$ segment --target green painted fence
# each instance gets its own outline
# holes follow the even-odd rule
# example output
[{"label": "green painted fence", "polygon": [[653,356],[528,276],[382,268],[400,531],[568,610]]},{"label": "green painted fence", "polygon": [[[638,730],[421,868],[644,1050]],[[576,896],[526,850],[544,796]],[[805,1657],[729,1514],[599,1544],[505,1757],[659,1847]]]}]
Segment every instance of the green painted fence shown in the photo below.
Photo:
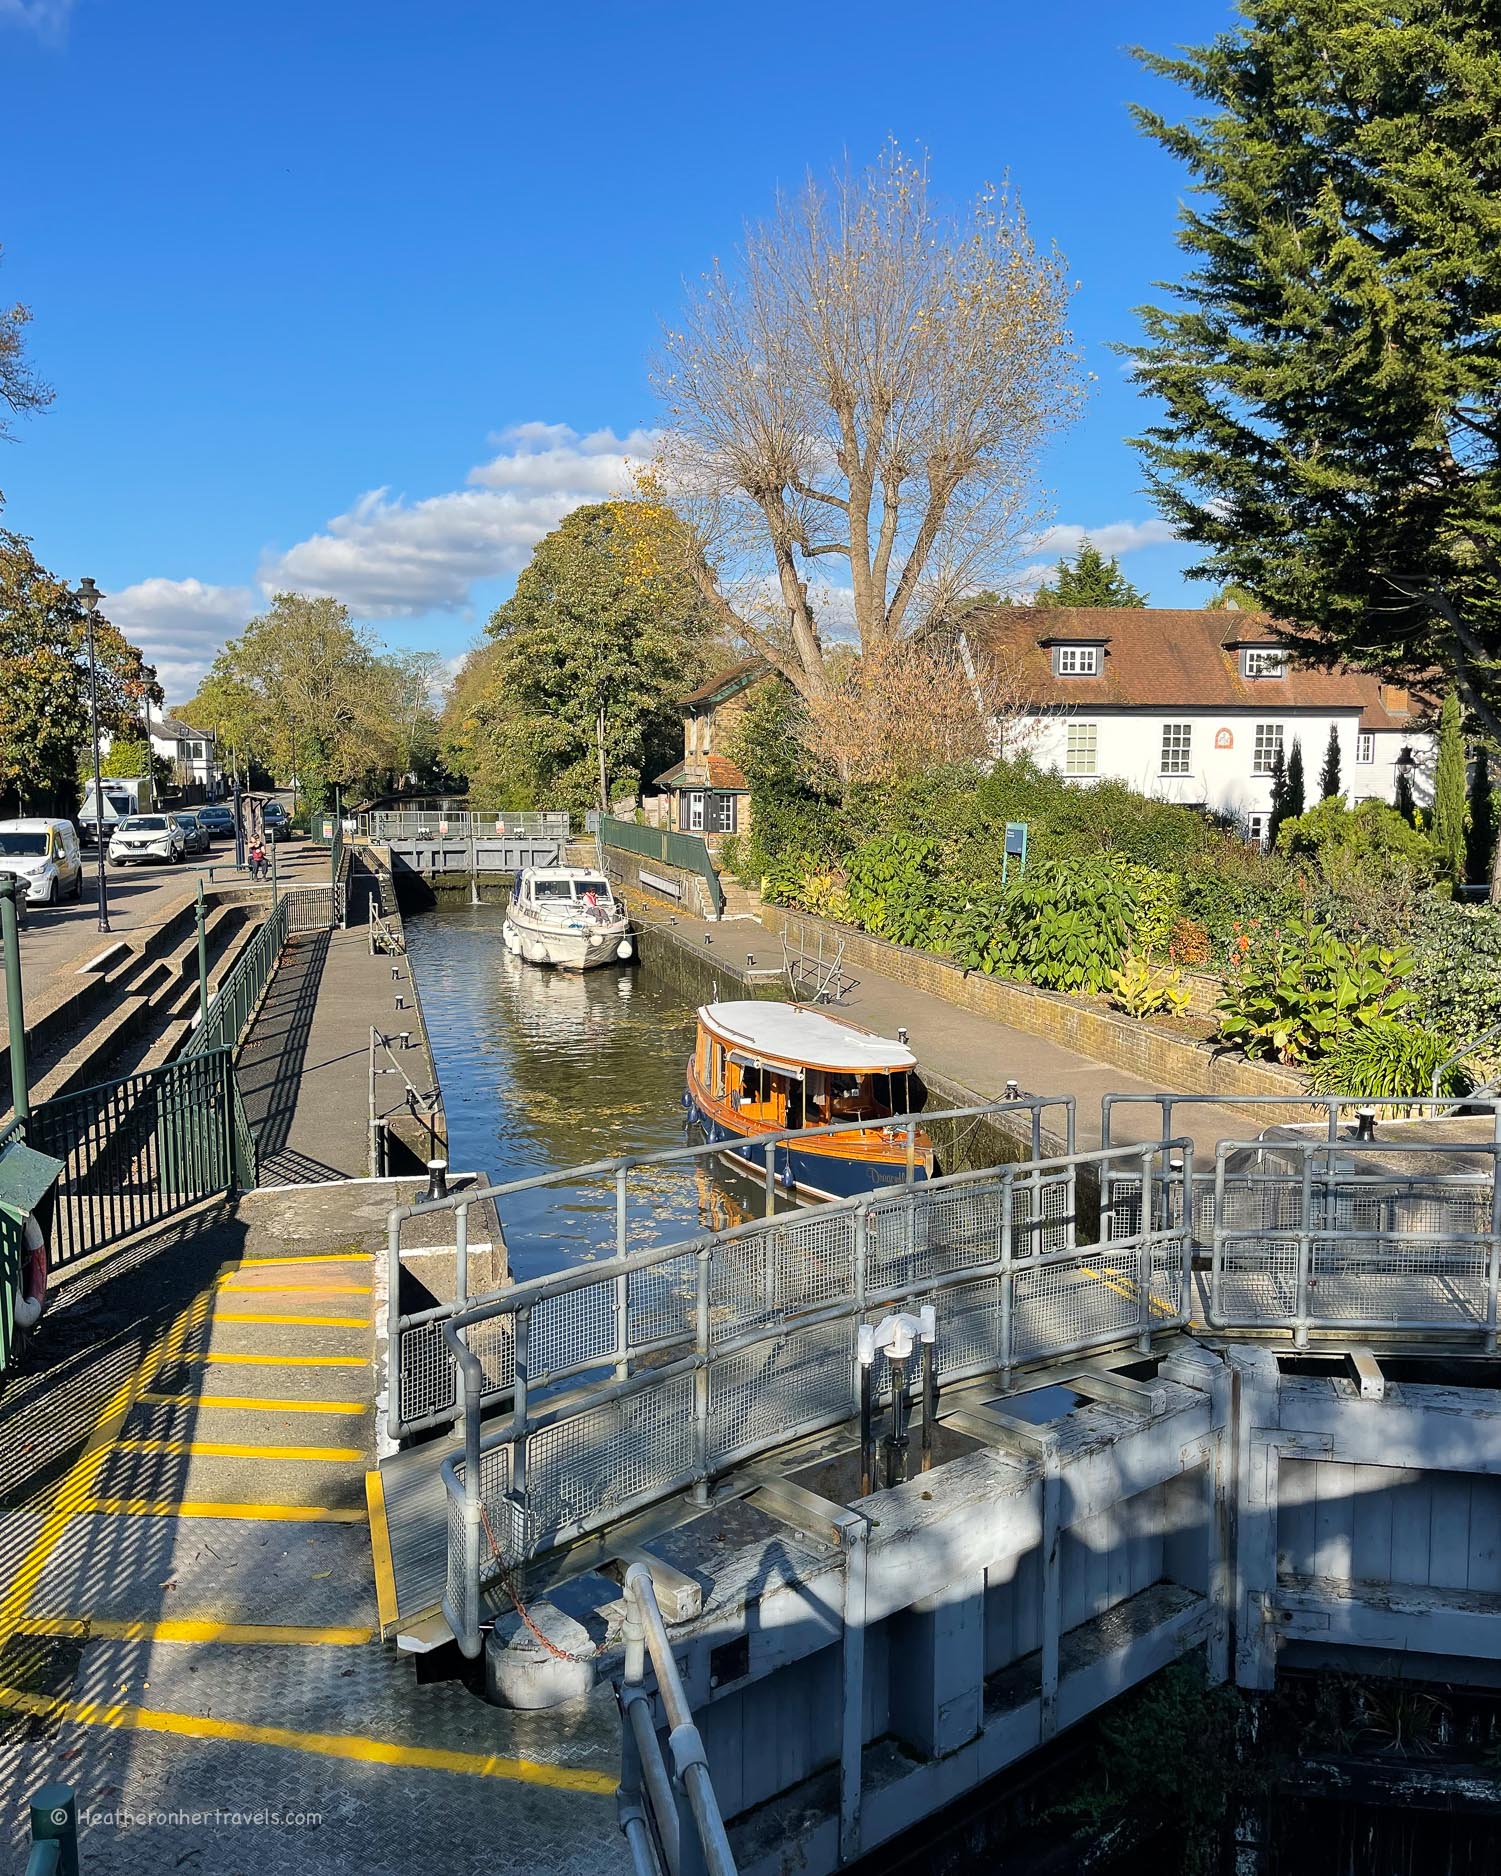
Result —
[{"label": "green painted fence", "polygon": [[701,836],[650,827],[601,815],[599,820],[598,837],[603,845],[685,871],[698,873],[704,879],[716,919],[723,913],[724,895],[706,843]]}]

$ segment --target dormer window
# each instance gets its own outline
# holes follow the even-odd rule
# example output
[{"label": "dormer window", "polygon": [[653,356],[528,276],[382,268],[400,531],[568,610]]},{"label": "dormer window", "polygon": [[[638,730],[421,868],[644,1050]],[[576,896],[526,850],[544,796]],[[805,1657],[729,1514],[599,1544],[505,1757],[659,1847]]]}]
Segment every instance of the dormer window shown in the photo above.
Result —
[{"label": "dormer window", "polygon": [[1287,675],[1288,655],[1284,649],[1273,647],[1247,647],[1241,651],[1241,662],[1242,676],[1248,679],[1269,678],[1281,679]]},{"label": "dormer window", "polygon": [[1054,673],[1059,676],[1092,676],[1099,674],[1100,646],[1096,644],[1075,644],[1055,644],[1054,651]]}]

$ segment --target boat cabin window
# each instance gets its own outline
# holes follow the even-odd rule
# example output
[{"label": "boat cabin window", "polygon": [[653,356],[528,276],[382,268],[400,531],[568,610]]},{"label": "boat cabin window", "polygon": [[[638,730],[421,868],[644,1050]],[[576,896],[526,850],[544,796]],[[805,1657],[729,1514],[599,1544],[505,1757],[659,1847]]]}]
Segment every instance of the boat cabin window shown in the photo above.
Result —
[{"label": "boat cabin window", "polygon": [[568,879],[537,879],[532,882],[532,894],[536,902],[567,902],[573,899],[573,882]]},{"label": "boat cabin window", "polygon": [[906,1073],[869,1075],[831,1071],[809,1074],[809,1120],[833,1124],[852,1121],[880,1120],[905,1110]]},{"label": "boat cabin window", "polygon": [[602,878],[579,878],[575,883],[577,897],[581,902],[605,904],[609,903],[611,897],[609,883]]}]

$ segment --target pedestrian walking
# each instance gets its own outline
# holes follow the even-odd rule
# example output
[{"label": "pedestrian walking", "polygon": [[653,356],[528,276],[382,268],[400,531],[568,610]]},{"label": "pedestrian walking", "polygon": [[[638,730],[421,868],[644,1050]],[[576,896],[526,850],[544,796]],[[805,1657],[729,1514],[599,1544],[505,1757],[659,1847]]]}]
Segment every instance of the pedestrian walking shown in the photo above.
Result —
[{"label": "pedestrian walking", "polygon": [[252,882],[266,878],[269,872],[266,850],[260,837],[255,835],[252,839],[248,852],[248,857]]}]

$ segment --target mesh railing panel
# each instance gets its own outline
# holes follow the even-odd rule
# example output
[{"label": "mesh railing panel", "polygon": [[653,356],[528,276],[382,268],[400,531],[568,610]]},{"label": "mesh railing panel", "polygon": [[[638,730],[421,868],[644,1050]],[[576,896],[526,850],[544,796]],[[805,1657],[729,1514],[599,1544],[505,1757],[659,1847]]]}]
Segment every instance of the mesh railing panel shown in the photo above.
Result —
[{"label": "mesh railing panel", "polygon": [[[1009,1188],[994,1181],[938,1189],[930,1194],[878,1202],[870,1212],[866,1271],[867,1292],[891,1294],[919,1287],[943,1275],[996,1260],[1001,1252]],[[1010,1188],[1016,1203],[1020,1203],[1020,1188]]]},{"label": "mesh railing panel", "polygon": [[677,1337],[691,1337],[696,1331],[697,1309],[698,1257],[691,1253],[629,1274],[626,1283],[627,1336],[631,1348],[649,1346]]},{"label": "mesh railing panel", "polygon": [[856,1218],[851,1212],[815,1212],[771,1223],[756,1232],[716,1245],[711,1266],[710,1291],[711,1336],[716,1347],[757,1326],[773,1325],[803,1310],[853,1295]]},{"label": "mesh railing panel", "polygon": [[528,1354],[530,1379],[539,1384],[555,1376],[573,1373],[613,1356],[617,1346],[617,1288],[612,1277],[540,1302],[531,1311]]},{"label": "mesh railing panel", "polygon": [[1013,1281],[1012,1326],[1012,1360],[1023,1361],[1054,1352],[1061,1354],[1137,1333],[1141,1318],[1136,1251],[1097,1247],[1096,1252],[1071,1261],[1017,1266]]},{"label": "mesh railing panel", "polygon": [[[430,1415],[452,1413],[460,1403],[456,1366],[444,1338],[441,1319],[399,1327],[395,1334],[394,1365],[398,1379],[401,1423],[423,1420]],[[475,1325],[491,1329],[495,1324]]]},{"label": "mesh railing panel", "polygon": [[812,1425],[827,1423],[854,1410],[854,1327],[850,1321],[811,1325],[721,1359],[711,1368],[709,1381],[711,1466],[763,1449]]},{"label": "mesh railing panel", "polygon": [[647,1496],[667,1494],[692,1480],[697,1471],[694,1378],[691,1374],[673,1378],[624,1400],[585,1408],[528,1437],[526,1506],[539,1545],[597,1525]]}]

